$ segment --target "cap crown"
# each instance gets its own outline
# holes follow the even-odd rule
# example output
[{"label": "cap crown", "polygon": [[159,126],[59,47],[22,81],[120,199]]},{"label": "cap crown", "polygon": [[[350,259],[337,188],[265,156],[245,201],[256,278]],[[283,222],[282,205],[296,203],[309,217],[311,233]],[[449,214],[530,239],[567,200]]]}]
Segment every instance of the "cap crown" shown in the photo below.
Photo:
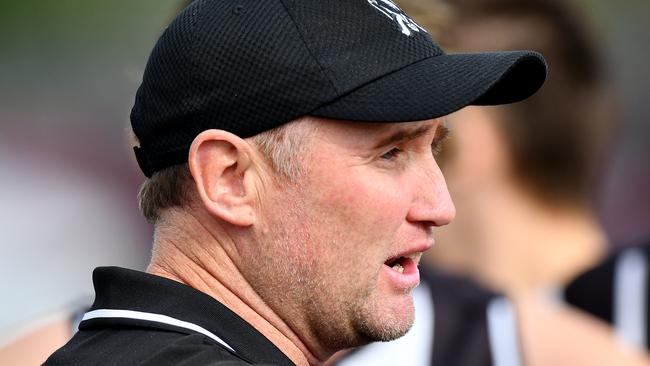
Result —
[{"label": "cap crown", "polygon": [[214,128],[226,130],[242,137],[252,136],[306,114],[380,77],[423,59],[444,53],[429,35],[388,0],[197,0],[182,12],[166,29],[151,53],[131,115],[133,129],[140,143],[135,156],[147,176],[163,167],[185,162],[190,143],[201,131]]}]

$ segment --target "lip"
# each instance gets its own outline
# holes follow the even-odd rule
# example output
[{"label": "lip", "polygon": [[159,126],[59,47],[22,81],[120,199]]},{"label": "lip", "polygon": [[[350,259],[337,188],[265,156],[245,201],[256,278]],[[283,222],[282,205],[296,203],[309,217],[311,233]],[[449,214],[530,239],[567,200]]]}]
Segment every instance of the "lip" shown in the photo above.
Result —
[{"label": "lip", "polygon": [[433,241],[428,241],[420,244],[414,245],[402,251],[397,252],[386,259],[385,263],[401,257],[406,257],[413,254],[420,253],[422,254],[428,250],[435,245]]}]

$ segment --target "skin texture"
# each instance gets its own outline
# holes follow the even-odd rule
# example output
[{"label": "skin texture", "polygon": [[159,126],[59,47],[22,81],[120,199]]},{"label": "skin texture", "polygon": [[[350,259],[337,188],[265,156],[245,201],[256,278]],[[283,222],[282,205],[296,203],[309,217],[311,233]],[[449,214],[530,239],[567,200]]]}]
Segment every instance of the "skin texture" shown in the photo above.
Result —
[{"label": "skin texture", "polygon": [[[298,184],[290,184],[267,192],[270,198],[262,213],[264,219],[255,252],[245,253],[255,265],[241,269],[265,301],[275,308],[289,313],[288,321],[309,330],[310,336],[323,341],[331,351],[376,340],[390,340],[403,335],[413,322],[412,286],[403,287],[392,284],[385,261],[404,251],[424,251],[433,244],[432,227],[447,224],[455,213],[442,176],[431,153],[431,145],[440,121],[430,121],[401,124],[351,124],[347,122],[322,123],[314,135],[311,148],[305,160],[309,168]],[[412,131],[424,128],[429,129],[416,138],[377,147],[378,142],[398,131]],[[402,150],[398,153],[389,152],[396,147]],[[286,294],[279,299],[277,293]]]},{"label": "skin texture", "polygon": [[421,254],[433,245],[433,229],[451,222],[455,209],[433,154],[444,137],[445,129],[440,120],[381,124],[345,122],[309,117],[300,121],[312,125],[313,131],[305,143],[310,145],[301,160],[303,169],[297,180],[289,181],[273,171],[250,142],[224,131],[208,130],[197,136],[191,148],[188,161],[196,186],[196,196],[191,207],[166,211],[156,228],[153,257],[148,271],[187,284],[216,298],[255,327],[299,365],[320,364],[338,350],[378,340],[393,339],[405,333],[413,323],[413,304],[410,292],[418,283],[417,276],[402,276],[384,264],[394,257],[413,255],[413,269]]}]

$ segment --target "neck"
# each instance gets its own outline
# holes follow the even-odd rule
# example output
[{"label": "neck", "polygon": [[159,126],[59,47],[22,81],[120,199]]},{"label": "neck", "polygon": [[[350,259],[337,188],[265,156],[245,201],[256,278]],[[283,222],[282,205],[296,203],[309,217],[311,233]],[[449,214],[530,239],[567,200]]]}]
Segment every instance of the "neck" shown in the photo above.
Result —
[{"label": "neck", "polygon": [[236,251],[233,241],[226,235],[214,235],[216,228],[205,226],[202,220],[186,212],[166,212],[165,222],[174,222],[174,225],[158,225],[155,231],[153,256],[146,272],[185,284],[209,295],[227,307],[256,329],[275,345],[297,365],[313,365],[322,363],[309,350],[299,337],[258,295],[241,274],[232,258]]},{"label": "neck", "polygon": [[479,252],[469,258],[464,265],[471,269],[477,277],[483,279],[490,287],[507,292],[538,290],[562,287],[580,273],[598,263],[604,255],[606,238],[602,229],[589,209],[575,206],[554,207],[546,206],[526,193],[510,186],[501,188],[468,200],[468,204],[473,207],[462,207],[474,216],[471,221],[477,235],[470,238],[464,238],[460,230],[447,238],[451,247],[458,242],[473,242],[472,249]]}]

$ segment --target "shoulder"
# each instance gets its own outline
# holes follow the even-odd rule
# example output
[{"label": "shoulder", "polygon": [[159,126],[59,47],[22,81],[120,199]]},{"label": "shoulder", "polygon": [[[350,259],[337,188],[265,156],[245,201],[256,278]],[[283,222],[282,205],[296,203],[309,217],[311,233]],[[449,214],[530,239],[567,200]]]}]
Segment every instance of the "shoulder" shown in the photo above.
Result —
[{"label": "shoulder", "polygon": [[138,365],[142,366],[187,365],[197,366],[228,365],[245,365],[249,364],[204,336],[199,334],[188,335],[157,330],[131,329],[122,329],[118,332],[110,330],[94,331],[79,331],[70,342],[56,352],[46,361],[45,365]]}]

